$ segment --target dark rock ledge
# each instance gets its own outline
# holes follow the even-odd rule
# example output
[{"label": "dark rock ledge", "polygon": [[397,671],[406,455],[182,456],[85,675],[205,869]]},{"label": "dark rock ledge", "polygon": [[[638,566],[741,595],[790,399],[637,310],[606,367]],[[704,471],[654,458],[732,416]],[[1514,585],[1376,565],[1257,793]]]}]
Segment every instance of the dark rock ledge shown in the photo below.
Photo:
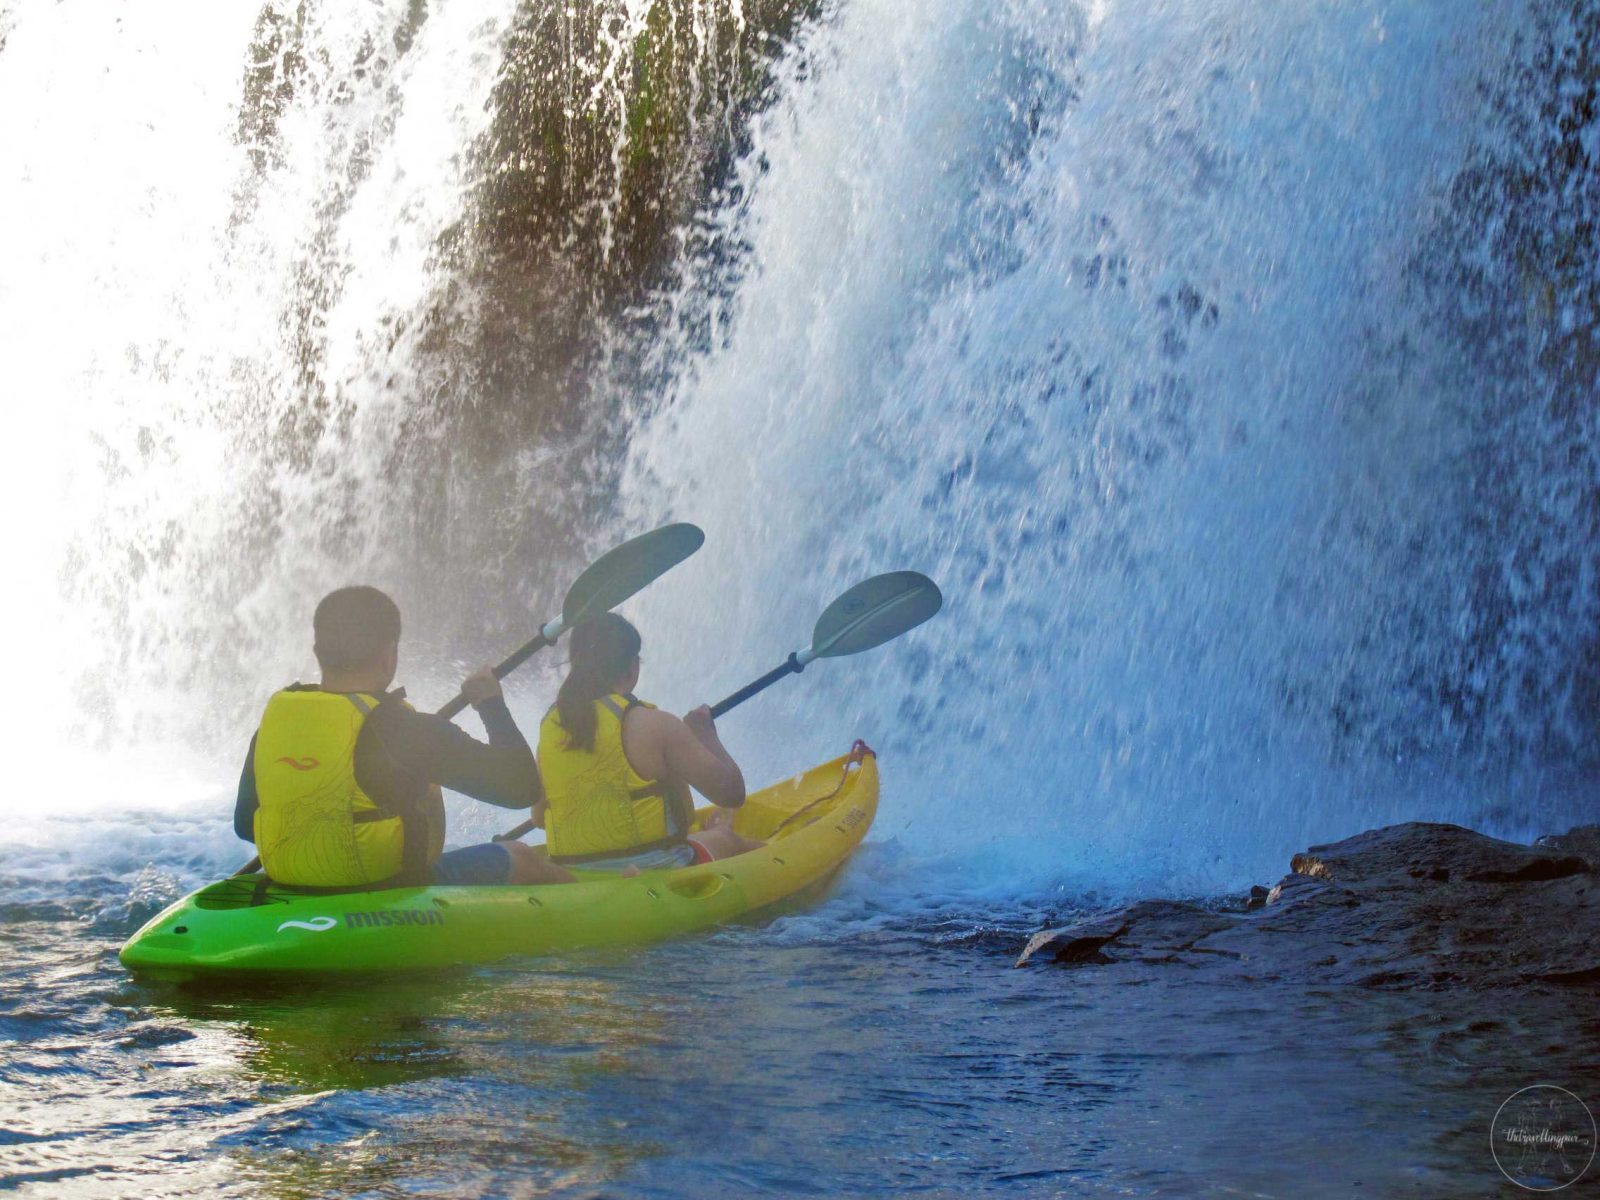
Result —
[{"label": "dark rock ledge", "polygon": [[1529,846],[1503,842],[1452,824],[1407,823],[1368,832],[1293,856],[1290,873],[1271,889],[1253,888],[1251,898],[1224,906],[1151,899],[1033,936],[1015,965],[1055,962],[1070,965],[1161,964],[1249,981],[1282,980],[1307,984],[1352,984],[1376,988],[1507,987],[1537,982],[1600,987],[1600,909],[1595,890],[1600,870],[1600,825],[1587,825]]}]

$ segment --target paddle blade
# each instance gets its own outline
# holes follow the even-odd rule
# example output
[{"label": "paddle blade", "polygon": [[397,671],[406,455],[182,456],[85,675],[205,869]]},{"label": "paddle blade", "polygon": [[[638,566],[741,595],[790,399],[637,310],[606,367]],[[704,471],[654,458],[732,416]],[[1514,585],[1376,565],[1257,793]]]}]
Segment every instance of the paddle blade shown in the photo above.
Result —
[{"label": "paddle blade", "polygon": [[696,552],[704,542],[704,533],[691,523],[672,523],[626,541],[601,556],[582,573],[567,593],[562,610],[562,624],[569,628],[587,617],[597,616],[621,604],[666,572]]},{"label": "paddle blade", "polygon": [[837,598],[819,618],[814,629],[811,658],[846,656],[868,650],[902,634],[934,616],[942,607],[942,595],[932,580],[918,572],[900,571],[874,576],[854,586]]}]

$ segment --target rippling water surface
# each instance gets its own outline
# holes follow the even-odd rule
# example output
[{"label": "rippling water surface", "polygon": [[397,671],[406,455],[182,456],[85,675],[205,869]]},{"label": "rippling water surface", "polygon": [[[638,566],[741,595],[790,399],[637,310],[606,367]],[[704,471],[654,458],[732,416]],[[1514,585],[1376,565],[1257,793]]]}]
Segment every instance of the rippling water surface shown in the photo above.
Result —
[{"label": "rippling water surface", "polygon": [[147,913],[95,918],[95,896],[8,907],[0,939],[6,970],[0,986],[0,1187],[31,1196],[629,1196],[969,1194],[1312,1197],[1490,1195],[1503,1183],[1489,1155],[1488,1126],[1500,1101],[1527,1083],[1574,1077],[1600,1034],[1594,1017],[1561,993],[1503,998],[1196,984],[1180,966],[1012,970],[1021,940],[1049,911],[1011,912],[1004,923],[973,910],[912,917],[876,909],[864,893],[881,850],[870,847],[821,908],[653,949],[520,963],[438,976],[189,989],[132,981],[114,960],[121,938]]}]

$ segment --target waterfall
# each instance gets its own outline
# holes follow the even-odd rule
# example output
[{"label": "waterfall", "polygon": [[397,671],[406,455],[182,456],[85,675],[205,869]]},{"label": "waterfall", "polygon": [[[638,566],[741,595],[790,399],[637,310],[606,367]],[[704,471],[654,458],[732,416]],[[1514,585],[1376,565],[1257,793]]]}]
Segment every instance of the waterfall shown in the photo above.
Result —
[{"label": "waterfall", "polygon": [[[1404,818],[1459,821],[1525,837],[1590,812],[1574,779],[1593,765],[1596,481],[1592,374],[1566,373],[1561,331],[1594,325],[1595,262],[1494,262],[1494,205],[1537,206],[1536,188],[1491,182],[1505,160],[1559,135],[1537,105],[1564,85],[1539,76],[1539,34],[1570,53],[1580,34],[1549,15],[1384,6],[927,4],[854,3],[792,50],[779,105],[760,120],[732,202],[707,224],[697,265],[666,306],[672,386],[640,410],[626,479],[632,510],[704,520],[707,553],[640,604],[650,662],[684,703],[714,696],[803,639],[809,613],[862,573],[907,565],[939,577],[950,600],[940,621],[867,661],[821,665],[729,728],[730,743],[778,769],[804,743],[875,739],[892,796],[880,826],[941,877],[1006,888],[1075,879],[1087,886],[1216,889],[1270,876],[1290,848]],[[1587,160],[1547,186],[1596,207],[1591,113]],[[1463,320],[1473,300],[1524,334],[1492,344]],[[1522,105],[1526,121],[1496,120],[1484,94]]]},{"label": "waterfall", "polygon": [[[935,623],[861,658],[820,663],[727,718],[724,735],[756,780],[786,775],[865,736],[881,753],[887,792],[876,837],[928,887],[1011,893],[1045,887],[1215,889],[1267,877],[1294,848],[1391,820],[1439,818],[1522,837],[1578,820],[1597,759],[1595,323],[1595,14],[1583,5],[1307,6],[1249,2],[616,0],[564,7],[388,0],[184,11],[24,2],[0,16],[0,216],[11,242],[0,297],[12,401],[3,462],[13,580],[13,726],[33,752],[13,805],[37,818],[57,809],[65,760],[75,804],[151,803],[216,823],[251,724],[269,688],[311,672],[307,614],[322,591],[358,579],[392,589],[408,615],[403,674],[424,704],[550,614],[587,553],[671,517],[703,525],[707,549],[626,607],[645,635],[646,693],[677,708],[719,697],[801,646],[826,600],[867,572],[910,566],[940,580],[948,606]],[[549,663],[513,695],[526,724],[550,699]]]}]

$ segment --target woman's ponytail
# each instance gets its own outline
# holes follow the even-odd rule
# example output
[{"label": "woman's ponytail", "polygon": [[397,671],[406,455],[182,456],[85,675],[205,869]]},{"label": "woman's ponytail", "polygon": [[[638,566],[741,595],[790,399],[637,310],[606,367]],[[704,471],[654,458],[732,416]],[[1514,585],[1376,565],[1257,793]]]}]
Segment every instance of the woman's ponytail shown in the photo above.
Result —
[{"label": "woman's ponytail", "polygon": [[594,750],[597,725],[595,702],[607,695],[640,651],[642,639],[631,623],[615,613],[607,613],[576,626],[569,641],[570,664],[569,671],[558,693],[556,702],[560,723],[567,735],[569,749]]}]

